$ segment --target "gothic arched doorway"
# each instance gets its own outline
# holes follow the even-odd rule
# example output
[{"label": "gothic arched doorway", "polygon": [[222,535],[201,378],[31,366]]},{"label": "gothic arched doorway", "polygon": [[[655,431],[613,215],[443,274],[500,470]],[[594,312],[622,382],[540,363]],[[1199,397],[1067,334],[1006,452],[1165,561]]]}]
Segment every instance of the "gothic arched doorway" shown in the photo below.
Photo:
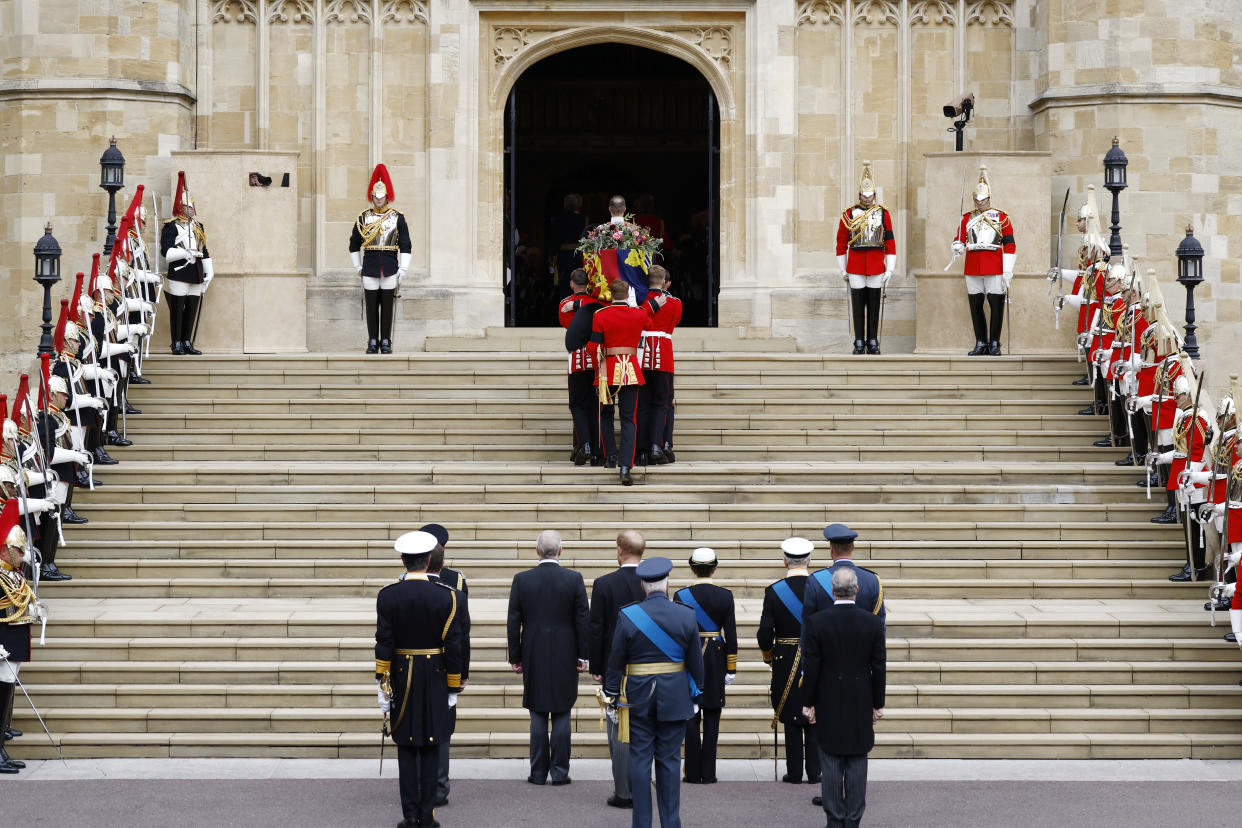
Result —
[{"label": "gothic arched doorway", "polygon": [[[579,220],[588,226],[608,220],[607,199],[616,192],[626,197],[631,212],[651,217],[664,226],[665,263],[674,278],[673,292],[684,300],[683,326],[716,326],[715,304],[719,285],[718,237],[719,215],[719,109],[708,81],[690,64],[661,52],[630,45],[608,43],[573,48],[545,58],[524,71],[510,92],[505,111],[505,224],[506,324],[510,326],[556,326],[555,304],[566,285],[575,258],[567,251]],[[567,215],[566,197],[580,195],[582,218]]]}]

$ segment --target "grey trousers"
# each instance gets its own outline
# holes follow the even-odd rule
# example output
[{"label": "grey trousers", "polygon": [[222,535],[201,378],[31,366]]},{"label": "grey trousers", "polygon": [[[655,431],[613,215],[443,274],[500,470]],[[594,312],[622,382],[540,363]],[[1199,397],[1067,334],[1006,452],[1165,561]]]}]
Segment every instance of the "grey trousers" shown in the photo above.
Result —
[{"label": "grey trousers", "polygon": [[684,721],[659,721],[652,718],[631,715],[630,721],[630,763],[633,804],[631,828],[652,828],[652,793],[650,783],[653,765],[655,770],[656,803],[662,828],[680,828],[681,745],[685,737],[686,726]]},{"label": "grey trousers", "polygon": [[[446,740],[439,746],[437,788],[437,801],[447,799],[450,793],[449,771],[450,767],[450,742]],[[451,723],[449,732],[455,732],[456,716],[456,707],[450,707],[449,714]]]},{"label": "grey trousers", "polygon": [[[550,777],[552,781],[560,781],[568,778],[569,768],[571,733],[571,715],[569,711],[557,713],[546,713],[531,711],[530,752],[531,776],[539,780],[544,780]],[[549,719],[551,731],[549,738]]]},{"label": "grey trousers", "polygon": [[825,753],[821,748],[820,755],[822,776],[821,786],[823,806],[826,813],[828,828],[854,828],[859,827],[864,810],[867,779],[867,755],[844,756]]},{"label": "grey trousers", "polygon": [[621,743],[618,738],[618,725],[612,721],[607,720],[607,735],[615,793],[618,798],[627,799],[632,799],[630,780],[629,765],[629,745]]}]

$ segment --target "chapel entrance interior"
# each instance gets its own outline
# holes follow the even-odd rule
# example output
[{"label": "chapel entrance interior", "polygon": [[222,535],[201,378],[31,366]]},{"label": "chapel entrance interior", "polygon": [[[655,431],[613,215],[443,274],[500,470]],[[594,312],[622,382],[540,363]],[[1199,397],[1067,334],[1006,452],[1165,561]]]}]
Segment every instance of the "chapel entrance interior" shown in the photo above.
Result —
[{"label": "chapel entrance interior", "polygon": [[556,304],[578,259],[567,250],[582,219],[566,214],[565,196],[580,194],[587,227],[608,221],[607,199],[616,192],[626,197],[629,213],[651,217],[664,225],[665,251],[661,261],[673,275],[673,293],[684,301],[683,326],[716,326],[715,304],[719,286],[719,109],[708,81],[690,64],[659,51],[622,44],[599,44],[571,49],[545,58],[525,71],[511,90],[505,110],[505,229],[506,325],[511,326],[557,326]]}]

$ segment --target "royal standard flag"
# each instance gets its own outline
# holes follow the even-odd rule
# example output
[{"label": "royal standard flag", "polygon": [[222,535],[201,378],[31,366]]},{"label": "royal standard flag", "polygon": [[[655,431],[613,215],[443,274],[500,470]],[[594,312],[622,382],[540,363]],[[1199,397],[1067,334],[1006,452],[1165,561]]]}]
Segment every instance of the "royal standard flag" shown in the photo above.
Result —
[{"label": "royal standard flag", "polygon": [[590,285],[592,293],[607,301],[612,299],[606,285],[619,278],[629,284],[636,303],[641,304],[646,298],[648,291],[648,273],[653,263],[651,254],[635,249],[602,249],[597,255],[584,257],[584,266],[591,278]]}]

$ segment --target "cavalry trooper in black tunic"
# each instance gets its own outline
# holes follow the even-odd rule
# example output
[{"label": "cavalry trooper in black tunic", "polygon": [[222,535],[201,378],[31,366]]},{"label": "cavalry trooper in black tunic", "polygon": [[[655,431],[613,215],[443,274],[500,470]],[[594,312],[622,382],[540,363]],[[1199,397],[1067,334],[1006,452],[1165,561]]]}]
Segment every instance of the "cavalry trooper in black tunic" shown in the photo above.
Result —
[{"label": "cavalry trooper in black tunic", "polygon": [[28,539],[20,525],[21,518],[18,497],[6,499],[0,515],[0,774],[15,774],[26,767],[24,762],[10,758],[4,747],[9,733],[20,734],[11,730],[12,711],[20,665],[31,660],[31,625],[43,619],[47,613],[21,572]]},{"label": "cavalry trooper in black tunic", "polygon": [[697,579],[695,583],[676,592],[674,600],[694,610],[698,624],[704,668],[704,683],[701,688],[700,711],[686,723],[684,781],[693,784],[716,784],[716,759],[721,713],[725,705],[726,687],[732,684],[736,676],[738,644],[736,630],[734,598],[731,591],[711,582],[718,563],[714,550],[705,547],[693,550],[689,563]]},{"label": "cavalry trooper in black tunic", "polygon": [[401,799],[404,818],[398,828],[429,828],[440,825],[433,817],[439,759],[439,745],[450,738],[449,710],[456,705],[461,685],[461,628],[455,592],[429,580],[426,571],[430,554],[438,545],[433,534],[413,531],[398,538],[394,544],[407,570],[401,580],[382,589],[377,597],[376,662],[379,707],[392,723],[389,729],[398,749]]},{"label": "cavalry trooper in black tunic", "polygon": [[802,716],[803,700],[799,684],[801,661],[800,639],[804,614],[802,602],[809,579],[809,566],[813,543],[805,538],[793,537],[781,543],[787,576],[766,587],[757,638],[764,662],[772,666],[770,697],[774,713],[772,728],[784,725],[786,772],[782,778],[785,783],[798,784],[803,781],[804,755],[807,782],[818,785],[821,775],[818,745],[814,727]]},{"label": "cavalry trooper in black tunic", "polygon": [[372,206],[360,213],[352,230],[349,246],[352,263],[362,282],[363,298],[368,334],[367,354],[392,354],[391,344],[394,300],[411,261],[411,238],[404,215],[389,205],[396,198],[393,186],[385,165],[379,163],[374,170],[367,193]]},{"label": "cavalry trooper in black tunic", "polygon": [[[465,690],[469,677],[470,655],[470,635],[471,623],[468,604],[468,587],[463,572],[442,566],[450,534],[440,524],[427,524],[418,531],[430,533],[436,538],[439,547],[430,554],[427,571],[429,579],[455,591],[461,628],[462,654],[461,689]],[[439,746],[439,767],[435,808],[447,805],[451,788],[449,780],[450,760],[450,741],[446,740]],[[450,709],[450,735],[455,732],[456,716],[456,706]]]},{"label": "cavalry trooper in black tunic", "polygon": [[207,246],[205,227],[197,220],[195,207],[186,184],[184,171],[180,171],[171,219],[163,225],[160,238],[161,253],[168,267],[166,297],[170,309],[169,324],[172,355],[198,355],[202,353],[194,347],[195,324],[200,312],[200,306],[214,274],[213,262]]}]

